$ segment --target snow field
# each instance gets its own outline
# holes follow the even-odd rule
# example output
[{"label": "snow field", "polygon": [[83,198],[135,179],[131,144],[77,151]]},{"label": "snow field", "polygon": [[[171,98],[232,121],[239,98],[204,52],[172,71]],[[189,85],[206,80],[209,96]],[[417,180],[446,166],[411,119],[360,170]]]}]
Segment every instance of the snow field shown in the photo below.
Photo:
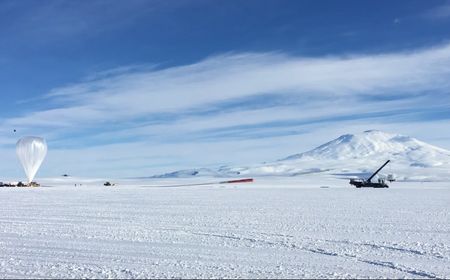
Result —
[{"label": "snow field", "polygon": [[386,189],[352,189],[345,180],[325,179],[318,183],[305,175],[305,179],[293,178],[260,178],[253,184],[166,188],[162,187],[141,187],[187,182],[180,179],[168,181],[119,182],[118,187],[105,187],[94,181],[86,182],[80,187],[53,181],[53,187],[29,188],[0,188],[0,274],[2,278],[36,278],[40,277],[63,278],[251,278],[381,278],[445,278],[450,276],[450,226],[448,220],[450,212],[450,186],[446,183],[397,183]]}]

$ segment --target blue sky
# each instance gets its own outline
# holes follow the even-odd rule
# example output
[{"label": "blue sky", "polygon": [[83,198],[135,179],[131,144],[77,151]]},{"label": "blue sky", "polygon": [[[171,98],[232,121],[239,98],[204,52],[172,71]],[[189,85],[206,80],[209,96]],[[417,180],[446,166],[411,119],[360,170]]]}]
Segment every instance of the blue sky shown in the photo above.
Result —
[{"label": "blue sky", "polygon": [[31,134],[47,137],[49,146],[48,158],[41,171],[41,176],[57,176],[63,173],[85,176],[142,176],[185,168],[253,163],[277,159],[312,148],[342,134],[377,129],[406,134],[450,150],[450,1],[135,1],[2,1],[0,5],[0,91],[3,105],[0,111],[0,150],[5,160],[0,165],[0,173],[17,177],[22,173],[14,154],[14,145],[18,137]]}]

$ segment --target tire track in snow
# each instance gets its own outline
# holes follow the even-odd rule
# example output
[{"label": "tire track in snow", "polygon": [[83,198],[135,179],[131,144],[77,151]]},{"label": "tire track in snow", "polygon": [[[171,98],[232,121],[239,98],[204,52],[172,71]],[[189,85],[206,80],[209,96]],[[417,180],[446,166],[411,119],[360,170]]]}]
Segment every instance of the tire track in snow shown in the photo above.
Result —
[{"label": "tire track in snow", "polygon": [[[281,246],[287,248],[294,249],[298,249],[304,251],[327,256],[338,257],[349,259],[353,259],[360,262],[376,266],[378,266],[395,270],[413,275],[415,277],[423,277],[433,279],[440,278],[433,273],[413,268],[391,262],[380,261],[376,260],[371,260],[362,258],[355,255],[347,254],[341,254],[331,251],[316,247],[304,246],[299,246],[293,243],[288,243],[281,241],[276,242],[240,236],[234,235],[219,234],[215,233],[196,232],[184,230],[178,230],[186,233],[196,235],[213,237],[230,239],[240,241],[246,241],[254,243],[258,243],[266,245],[275,246]],[[417,251],[414,250],[409,250],[413,253]],[[379,248],[375,244],[373,247]],[[403,250],[403,251],[408,252],[408,250]],[[360,245],[366,245],[365,243]]]},{"label": "tire track in snow", "polygon": [[417,276],[434,279],[438,278],[437,276],[429,272],[419,270],[396,264],[392,262],[375,261],[362,259],[355,256],[349,256],[355,258],[359,261],[373,265],[385,267],[393,269],[410,274]]},{"label": "tire track in snow", "polygon": [[347,254],[340,254],[335,252],[329,251],[319,248],[312,248],[301,246],[302,247],[295,246],[304,251],[308,251],[314,253],[330,256],[341,257],[346,258],[350,258],[360,262],[366,263],[372,265],[379,266],[396,270],[402,272],[410,274],[416,277],[418,276],[423,277],[434,279],[439,278],[432,273],[417,269],[401,265],[397,265],[391,262],[386,262],[374,260],[370,260],[359,257],[355,255]]},{"label": "tire track in snow", "polygon": [[416,255],[425,256],[429,256],[434,257],[438,259],[444,259],[445,257],[441,255],[435,254],[429,254],[423,251],[416,250],[412,249],[396,247],[392,246],[385,245],[381,245],[369,243],[363,243],[353,242],[346,240],[324,240],[322,241],[333,243],[339,243],[348,245],[361,246],[366,246],[375,249],[383,249],[401,252],[404,253],[408,253]]}]

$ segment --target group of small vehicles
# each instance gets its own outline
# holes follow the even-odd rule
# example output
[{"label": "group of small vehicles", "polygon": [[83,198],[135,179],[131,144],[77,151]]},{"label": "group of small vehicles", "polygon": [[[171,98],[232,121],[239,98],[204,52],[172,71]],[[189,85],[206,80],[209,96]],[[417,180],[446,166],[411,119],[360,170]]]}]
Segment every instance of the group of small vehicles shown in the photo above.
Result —
[{"label": "group of small vehicles", "polygon": [[[10,182],[6,183],[4,182],[0,182],[0,187],[39,187],[40,185],[39,183],[35,182],[33,182],[26,184],[20,181],[18,182]],[[116,184],[108,181],[103,184],[105,186],[116,186]],[[75,185],[76,187],[76,184]]]},{"label": "group of small vehicles", "polygon": [[38,187],[41,185],[36,182],[33,181],[33,182],[26,184],[20,181],[18,182],[10,182],[8,183],[0,182],[0,187]]}]

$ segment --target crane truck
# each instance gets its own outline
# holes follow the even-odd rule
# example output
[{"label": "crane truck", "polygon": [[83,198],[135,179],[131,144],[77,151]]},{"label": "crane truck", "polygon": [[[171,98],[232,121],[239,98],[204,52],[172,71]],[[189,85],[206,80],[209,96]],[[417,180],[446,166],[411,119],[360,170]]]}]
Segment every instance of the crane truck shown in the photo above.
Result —
[{"label": "crane truck", "polygon": [[390,187],[386,184],[385,179],[380,178],[379,177],[377,182],[372,182],[371,180],[387,165],[390,161],[391,160],[387,160],[386,162],[367,179],[350,179],[350,180],[349,184],[353,185],[357,188],[365,187],[378,188],[388,188]]}]

